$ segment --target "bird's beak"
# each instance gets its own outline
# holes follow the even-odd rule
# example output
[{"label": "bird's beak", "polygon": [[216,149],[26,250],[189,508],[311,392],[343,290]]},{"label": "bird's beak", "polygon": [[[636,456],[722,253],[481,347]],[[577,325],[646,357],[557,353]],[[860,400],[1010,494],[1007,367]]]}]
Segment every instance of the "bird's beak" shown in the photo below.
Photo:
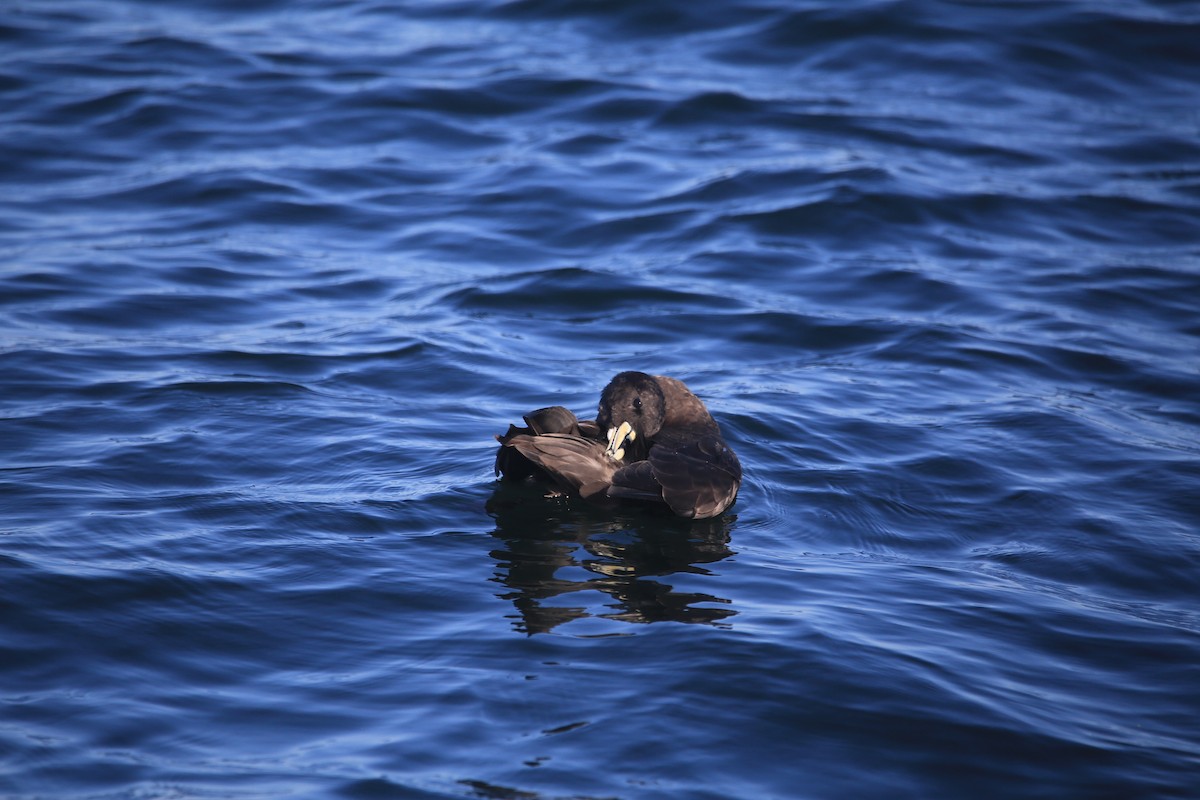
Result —
[{"label": "bird's beak", "polygon": [[625,454],[624,445],[626,441],[633,442],[636,438],[636,432],[626,420],[619,425],[616,429],[610,428],[607,432],[608,445],[605,452],[608,456],[617,461],[622,460]]}]

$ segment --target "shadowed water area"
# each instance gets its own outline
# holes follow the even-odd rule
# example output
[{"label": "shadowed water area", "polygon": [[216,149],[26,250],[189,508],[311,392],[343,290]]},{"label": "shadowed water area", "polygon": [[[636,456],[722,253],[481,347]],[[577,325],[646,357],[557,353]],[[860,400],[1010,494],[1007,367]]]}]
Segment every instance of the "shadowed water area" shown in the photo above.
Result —
[{"label": "shadowed water area", "polygon": [[[38,0],[0,8],[0,795],[9,798],[698,798],[1194,798],[1200,763],[1200,2],[1074,1],[637,2],[304,0],[292,2]],[[700,523],[637,507],[601,508],[493,478],[494,437],[534,408],[558,404],[591,418],[605,382],[624,369],[678,377],[705,401],[746,473],[736,504]]]}]

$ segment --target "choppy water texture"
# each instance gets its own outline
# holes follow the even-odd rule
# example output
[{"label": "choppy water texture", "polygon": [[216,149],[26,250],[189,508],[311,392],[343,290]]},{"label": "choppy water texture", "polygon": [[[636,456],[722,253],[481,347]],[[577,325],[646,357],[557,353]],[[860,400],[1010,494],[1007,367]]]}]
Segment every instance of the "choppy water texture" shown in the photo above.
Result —
[{"label": "choppy water texture", "polygon": [[[39,0],[0,8],[0,795],[13,798],[976,798],[1195,798],[1200,752],[1200,4],[1193,2],[621,2],[125,1]],[[722,518],[696,525],[640,511],[603,512],[492,479],[493,436],[529,409],[557,402],[588,415],[608,377],[625,368],[679,376],[706,399],[747,470],[740,501]]]}]

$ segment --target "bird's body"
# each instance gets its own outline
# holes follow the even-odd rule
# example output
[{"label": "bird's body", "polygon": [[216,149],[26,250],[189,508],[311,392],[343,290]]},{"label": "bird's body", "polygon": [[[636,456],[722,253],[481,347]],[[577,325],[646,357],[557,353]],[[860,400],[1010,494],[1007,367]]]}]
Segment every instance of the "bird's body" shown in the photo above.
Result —
[{"label": "bird's body", "polygon": [[505,435],[496,437],[501,444],[496,459],[496,473],[509,479],[540,478],[555,484],[562,491],[591,499],[613,498],[664,503],[679,516],[701,519],[719,515],[735,501],[742,477],[740,462],[721,436],[720,428],[699,399],[678,379],[626,371],[615,376],[602,393],[596,420],[578,420],[572,412],[560,406],[541,409],[524,417],[528,427],[511,426]]}]

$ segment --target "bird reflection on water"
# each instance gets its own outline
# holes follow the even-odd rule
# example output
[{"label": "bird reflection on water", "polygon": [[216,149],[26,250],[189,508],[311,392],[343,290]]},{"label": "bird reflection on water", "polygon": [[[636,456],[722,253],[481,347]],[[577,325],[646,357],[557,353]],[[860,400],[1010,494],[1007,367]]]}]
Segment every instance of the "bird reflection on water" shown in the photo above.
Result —
[{"label": "bird reflection on water", "polygon": [[[734,555],[728,545],[737,516],[728,514],[702,521],[686,521],[659,511],[635,509],[617,514],[597,509],[582,501],[564,498],[542,499],[535,485],[500,485],[487,505],[496,525],[493,534],[502,544],[490,553],[497,561],[495,580],[507,589],[498,596],[511,601],[516,609],[514,628],[527,634],[546,633],[564,623],[591,617],[630,623],[647,623],[665,621],[722,625],[738,612],[729,607],[731,600],[706,593],[677,590],[664,579],[677,574],[712,575],[704,566]],[[605,613],[595,613],[591,604],[554,602],[567,594],[597,591],[608,596]]]}]

